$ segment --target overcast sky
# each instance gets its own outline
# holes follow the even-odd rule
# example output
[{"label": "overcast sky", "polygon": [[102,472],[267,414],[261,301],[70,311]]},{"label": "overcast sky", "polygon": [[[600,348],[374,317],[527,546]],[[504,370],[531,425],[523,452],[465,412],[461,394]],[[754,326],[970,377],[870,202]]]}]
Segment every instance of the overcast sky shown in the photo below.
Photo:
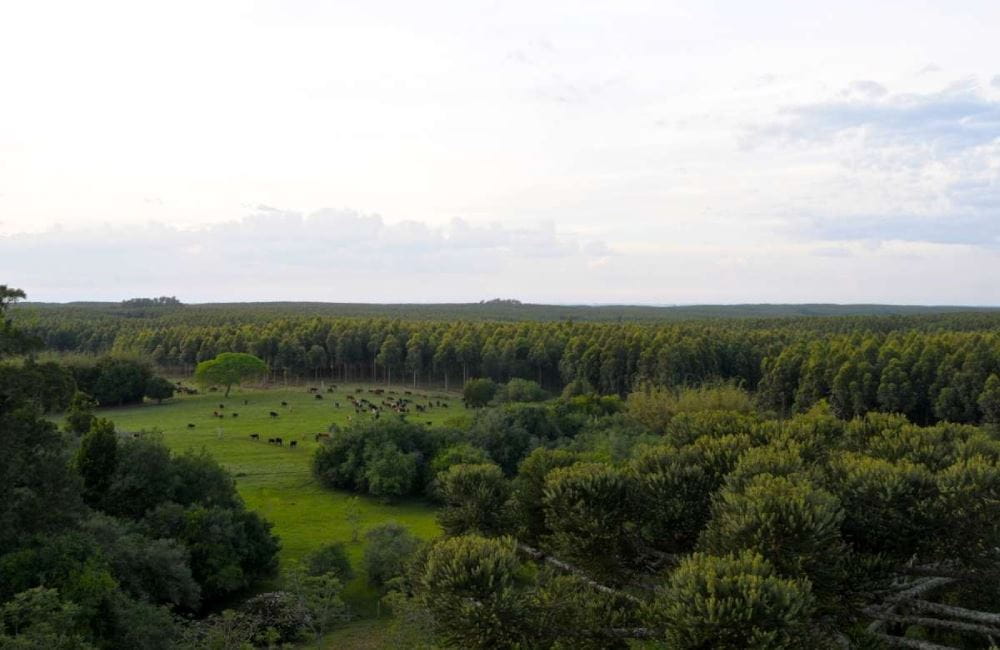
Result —
[{"label": "overcast sky", "polygon": [[1000,2],[845,1],[839,2],[432,1],[64,2],[0,0],[0,283],[21,287],[35,300],[83,300],[169,294],[188,302],[252,300],[390,301],[475,301],[497,297],[560,303],[872,302],[1000,305]]}]

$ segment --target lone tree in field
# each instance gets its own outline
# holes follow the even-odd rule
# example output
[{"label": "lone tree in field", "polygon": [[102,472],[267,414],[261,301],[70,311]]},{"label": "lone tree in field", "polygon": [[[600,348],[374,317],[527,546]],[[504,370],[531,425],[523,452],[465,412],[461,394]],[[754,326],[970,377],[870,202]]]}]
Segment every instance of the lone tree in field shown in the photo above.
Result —
[{"label": "lone tree in field", "polygon": [[225,396],[228,397],[231,387],[247,380],[261,377],[267,373],[267,366],[264,361],[253,355],[242,353],[223,353],[212,359],[199,363],[196,368],[194,378],[196,382],[204,386],[226,386]]}]

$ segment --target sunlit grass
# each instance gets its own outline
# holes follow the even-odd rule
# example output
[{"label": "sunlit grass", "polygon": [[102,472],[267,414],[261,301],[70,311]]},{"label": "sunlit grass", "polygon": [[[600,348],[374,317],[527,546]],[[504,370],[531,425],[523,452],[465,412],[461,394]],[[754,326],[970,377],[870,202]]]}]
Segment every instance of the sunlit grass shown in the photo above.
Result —
[{"label": "sunlit grass", "polygon": [[[363,530],[387,520],[399,521],[420,538],[431,538],[439,533],[432,506],[418,499],[388,504],[364,497],[359,499],[361,539],[352,543],[352,526],[344,515],[353,494],[324,488],[311,475],[311,458],[317,445],[314,434],[326,431],[332,422],[345,426],[350,418],[358,417],[345,398],[361,385],[339,386],[333,394],[317,383],[323,399],[316,399],[305,387],[233,390],[227,399],[220,392],[177,397],[160,405],[152,404],[99,410],[98,415],[112,419],[119,431],[161,430],[165,444],[175,452],[204,449],[235,475],[238,490],[248,506],[274,524],[274,531],[281,539],[280,563],[286,567],[321,545],[338,541],[345,542],[358,576],[346,587],[344,596],[357,614],[370,617],[376,614],[377,594],[361,576],[360,561],[363,550]],[[409,420],[437,425],[461,411],[461,403],[454,395],[436,391],[415,390],[412,399],[430,396],[448,403],[450,408],[433,408],[429,412],[409,414]],[[283,447],[266,443],[267,438],[283,437]],[[250,433],[259,433],[261,441],[250,440]],[[287,446],[291,440],[297,440],[297,449]],[[405,388],[392,388],[401,396]],[[275,419],[269,415],[271,410],[279,414]],[[214,417],[213,412],[224,413],[224,417]]]}]

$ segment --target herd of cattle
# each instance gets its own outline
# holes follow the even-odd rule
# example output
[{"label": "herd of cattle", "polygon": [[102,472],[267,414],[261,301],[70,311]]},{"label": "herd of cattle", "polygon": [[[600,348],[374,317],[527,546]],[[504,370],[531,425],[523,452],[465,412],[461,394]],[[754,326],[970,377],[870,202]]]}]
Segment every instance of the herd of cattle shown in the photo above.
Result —
[{"label": "herd of cattle", "polygon": [[[377,420],[385,412],[393,412],[403,417],[412,412],[426,413],[435,408],[449,408],[449,403],[428,395],[416,395],[410,390],[402,391],[402,395],[393,390],[380,389],[367,389],[377,402],[357,396],[365,392],[365,388],[357,388],[354,393],[346,393],[344,398],[357,415],[367,415]],[[219,403],[218,408],[212,411],[212,418],[226,419],[227,415],[225,403]],[[284,447],[285,441],[280,437],[270,437],[265,439],[270,444]],[[322,400],[324,396],[317,387],[311,387],[307,390],[317,400]],[[330,433],[316,433],[313,438],[316,442],[330,438]],[[248,436],[252,442],[262,440],[260,433],[253,433]],[[270,419],[280,417],[280,411],[268,411]],[[283,409],[292,410],[287,400],[279,402]],[[297,448],[298,440],[289,440],[288,448]],[[239,412],[229,410],[228,417],[233,418],[239,417]],[[336,385],[326,388],[326,393],[334,393]],[[187,423],[187,429],[196,429],[196,423]],[[334,401],[334,408],[341,409],[341,401]],[[248,406],[250,401],[244,398],[243,405]],[[421,396],[425,401],[414,401]],[[349,414],[348,421],[353,418]]]}]

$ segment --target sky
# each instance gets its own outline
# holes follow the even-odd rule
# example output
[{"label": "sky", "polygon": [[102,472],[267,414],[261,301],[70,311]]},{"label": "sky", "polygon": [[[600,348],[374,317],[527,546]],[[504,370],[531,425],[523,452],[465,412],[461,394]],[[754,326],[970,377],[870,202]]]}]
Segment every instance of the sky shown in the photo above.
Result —
[{"label": "sky", "polygon": [[501,297],[533,302],[657,304],[795,302],[1000,305],[1000,2],[943,2],[648,1],[276,1],[68,2],[0,0],[0,283],[25,289],[31,301],[114,300],[173,294],[185,302],[271,300],[370,302],[465,302]]}]

